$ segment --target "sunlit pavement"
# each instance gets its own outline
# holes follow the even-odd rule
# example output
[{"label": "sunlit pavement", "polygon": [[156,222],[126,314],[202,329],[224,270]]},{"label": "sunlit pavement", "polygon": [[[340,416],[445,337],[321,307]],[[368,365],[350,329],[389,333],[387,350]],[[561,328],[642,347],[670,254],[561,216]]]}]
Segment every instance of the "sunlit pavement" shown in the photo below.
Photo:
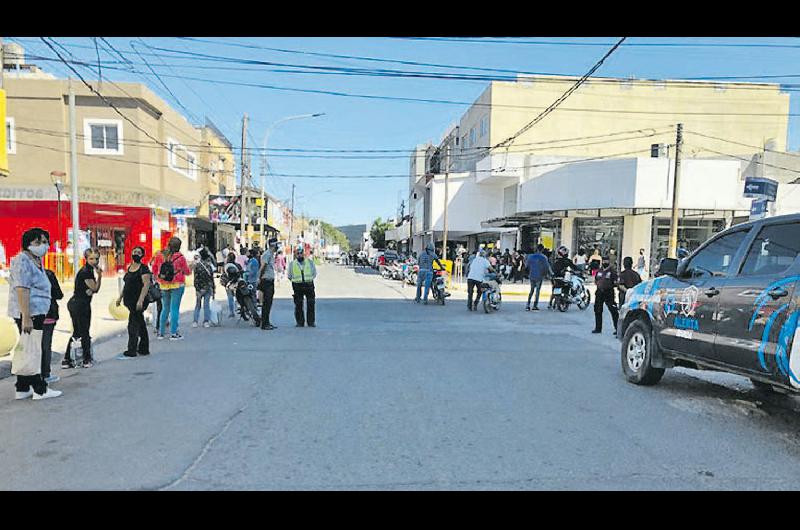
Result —
[{"label": "sunlit pavement", "polygon": [[657,387],[636,387],[621,376],[619,350],[607,313],[603,336],[591,335],[593,309],[558,311],[524,312],[524,297],[506,300],[498,313],[468,312],[461,294],[453,295],[445,306],[414,304],[414,287],[383,279],[369,269],[322,265],[317,283],[317,328],[295,328],[288,283],[280,286],[271,321],[279,328],[268,332],[228,319],[222,328],[190,329],[191,313],[182,316],[185,341],[153,341],[151,357],[122,361],[113,358],[124,349],[124,337],[111,339],[96,348],[100,362],[89,370],[54,371],[64,378],[53,386],[65,392],[61,399],[13,401],[13,377],[0,382],[0,489],[782,489],[800,488],[799,412],[796,398],[762,399],[743,378],[673,369]]}]

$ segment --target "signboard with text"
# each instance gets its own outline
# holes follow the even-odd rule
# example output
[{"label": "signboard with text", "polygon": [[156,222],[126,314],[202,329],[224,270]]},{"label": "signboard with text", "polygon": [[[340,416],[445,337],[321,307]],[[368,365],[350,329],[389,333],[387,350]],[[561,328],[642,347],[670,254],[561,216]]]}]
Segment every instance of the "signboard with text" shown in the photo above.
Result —
[{"label": "signboard with text", "polygon": [[209,195],[209,219],[213,222],[240,223],[241,219],[241,215],[240,196],[236,195]]},{"label": "signboard with text", "polygon": [[764,199],[772,201],[775,201],[777,195],[778,183],[777,181],[771,179],[760,177],[745,177],[744,198]]}]

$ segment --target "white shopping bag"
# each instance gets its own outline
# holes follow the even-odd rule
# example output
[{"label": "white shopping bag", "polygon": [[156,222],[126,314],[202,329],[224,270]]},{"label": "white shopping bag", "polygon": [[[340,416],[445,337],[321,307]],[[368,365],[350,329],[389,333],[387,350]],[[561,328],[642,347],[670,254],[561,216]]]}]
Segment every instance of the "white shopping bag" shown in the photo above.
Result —
[{"label": "white shopping bag", "polygon": [[42,342],[43,331],[34,329],[29,333],[22,333],[20,340],[22,348],[15,351],[12,358],[12,367],[11,371],[12,375],[31,376],[41,374]]},{"label": "white shopping bag", "polygon": [[217,300],[212,300],[210,304],[211,325],[216,326],[222,326],[222,309],[220,304]]}]

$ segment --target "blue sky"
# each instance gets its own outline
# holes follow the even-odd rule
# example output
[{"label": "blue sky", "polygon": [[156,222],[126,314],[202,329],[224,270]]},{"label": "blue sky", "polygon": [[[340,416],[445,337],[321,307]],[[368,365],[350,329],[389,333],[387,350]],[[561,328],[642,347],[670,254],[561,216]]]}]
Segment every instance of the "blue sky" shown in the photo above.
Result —
[{"label": "blue sky", "polygon": [[[249,113],[251,137],[261,145],[268,125],[286,116],[323,112],[325,116],[285,123],[272,132],[269,143],[272,148],[372,149],[409,149],[428,140],[438,141],[447,126],[457,121],[469,105],[460,106],[413,102],[362,99],[214,84],[167,77],[173,75],[306,89],[471,102],[486,88],[488,81],[349,76],[268,72],[268,67],[246,66],[254,71],[208,70],[158,66],[161,60],[173,65],[192,61],[145,56],[180,102],[196,116],[209,116],[236,146],[240,146],[242,113]],[[300,51],[373,57],[412,61],[582,76],[618,38],[525,38],[510,42],[487,43],[387,38],[231,38],[209,37],[205,39]],[[596,72],[599,76],[649,78],[683,78],[717,76],[736,76],[791,75],[799,76],[800,38],[635,38],[631,38]],[[399,195],[406,196],[408,179],[326,179],[269,177],[266,191],[280,198],[289,198],[292,184],[296,185],[296,212],[320,217],[335,224],[370,223],[375,218],[395,215]],[[220,56],[304,65],[434,71],[431,67],[378,63],[303,55],[178,39],[144,37],[148,46]],[[322,159],[270,156],[271,172],[295,175],[408,175],[408,157],[400,153],[388,153],[399,157],[390,159]],[[104,75],[115,81],[147,82],[148,86],[181,112],[174,99],[154,77],[106,69]],[[91,62],[97,59],[92,38],[55,38],[77,59]],[[142,53],[168,53],[151,50],[132,38],[107,38],[114,47],[136,64],[142,61],[131,46]],[[28,55],[54,56],[42,42],[29,38],[9,39],[24,45]],[[634,46],[635,44],[667,43],[745,44],[739,47]],[[789,148],[797,151],[800,141],[797,117],[790,117]],[[55,75],[66,76],[66,66],[30,59]],[[608,43],[604,46],[523,44],[519,41]],[[800,83],[800,77],[783,77],[769,82]],[[793,92],[790,112],[800,113],[797,99]],[[119,60],[101,50],[101,61]],[[88,79],[97,79],[83,67],[76,67]],[[259,161],[254,159],[254,175],[258,175]],[[145,65],[136,68],[149,75]],[[559,119],[556,113],[546,119]]]}]

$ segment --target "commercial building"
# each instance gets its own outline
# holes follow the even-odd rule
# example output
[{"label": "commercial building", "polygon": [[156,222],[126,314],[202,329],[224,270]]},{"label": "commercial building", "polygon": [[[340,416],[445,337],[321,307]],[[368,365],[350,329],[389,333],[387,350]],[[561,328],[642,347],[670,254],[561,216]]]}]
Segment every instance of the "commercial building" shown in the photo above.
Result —
[{"label": "commercial building", "polygon": [[[80,204],[78,246],[92,245],[100,249],[102,266],[110,272],[128,261],[133,246],[144,246],[148,256],[162,248],[174,233],[188,234],[184,216],[194,217],[207,201],[209,192],[233,185],[233,156],[230,144],[211,124],[195,126],[142,84],[103,82],[100,97],[79,82],[72,82],[75,98],[79,195]],[[71,250],[72,237],[69,113],[68,109],[70,81],[37,74],[33,75],[6,75],[4,81],[7,97],[7,125],[10,175],[4,179],[0,188],[0,245],[5,247],[6,263],[18,251],[21,232],[34,225],[49,230],[56,251]],[[50,174],[54,172],[67,175],[58,179]],[[16,61],[24,61],[24,56],[17,54]]]},{"label": "commercial building", "polygon": [[761,164],[755,155],[774,156],[787,148],[789,96],[776,84],[698,82],[592,78],[545,119],[526,129],[527,124],[569,88],[578,78],[546,76],[519,77],[517,82],[492,82],[455,126],[451,126],[436,147],[429,143],[418,146],[411,155],[409,193],[412,217],[410,229],[415,251],[427,241],[441,242],[444,228],[445,174],[448,182],[448,246],[463,245],[472,250],[479,244],[529,250],[540,242],[551,248],[563,243],[571,248],[598,245],[621,255],[637,255],[641,247],[654,260],[664,252],[669,216],[676,124],[683,123],[682,186],[679,200],[682,216],[680,235],[690,248],[708,235],[749,215],[750,200],[742,197],[745,177]]}]

